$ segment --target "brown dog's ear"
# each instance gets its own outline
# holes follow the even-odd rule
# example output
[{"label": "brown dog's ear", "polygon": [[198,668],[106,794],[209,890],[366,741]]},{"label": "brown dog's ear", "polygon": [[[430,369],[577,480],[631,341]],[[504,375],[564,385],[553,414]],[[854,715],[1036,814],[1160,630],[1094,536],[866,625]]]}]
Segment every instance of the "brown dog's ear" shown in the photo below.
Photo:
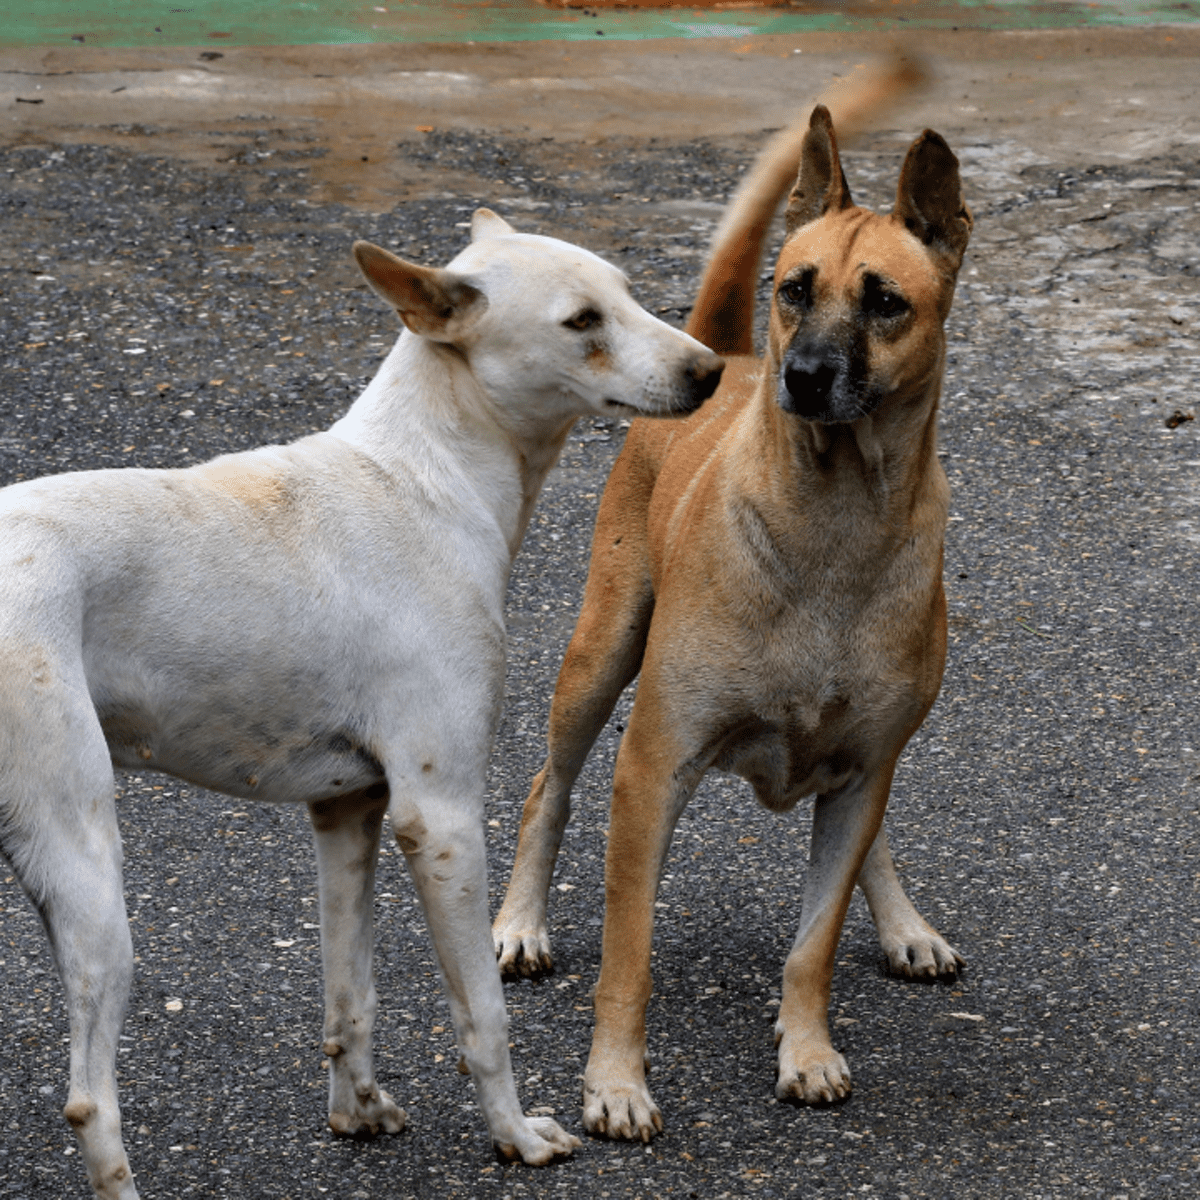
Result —
[{"label": "brown dog's ear", "polygon": [[910,148],[901,172],[893,215],[898,219],[939,258],[943,259],[948,270],[955,273],[961,264],[973,225],[973,218],[963,198],[958,160],[942,137],[932,130],[925,130]]},{"label": "brown dog's ear", "polygon": [[821,104],[814,109],[802,146],[798,179],[789,197],[786,213],[786,227],[788,236],[803,225],[817,219],[829,211],[837,211],[853,206],[853,201],[841,167],[834,128],[829,109]]},{"label": "brown dog's ear", "polygon": [[413,265],[383,249],[365,241],[355,241],[353,248],[355,259],[372,289],[396,309],[406,326],[414,333],[440,342],[454,342],[462,337],[487,308],[486,296],[475,287],[450,271]]}]

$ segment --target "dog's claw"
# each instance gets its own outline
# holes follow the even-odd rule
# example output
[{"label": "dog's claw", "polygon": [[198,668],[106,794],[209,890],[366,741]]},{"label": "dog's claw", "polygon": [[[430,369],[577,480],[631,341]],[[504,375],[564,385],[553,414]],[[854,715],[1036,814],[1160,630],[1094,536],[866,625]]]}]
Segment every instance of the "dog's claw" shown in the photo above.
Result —
[{"label": "dog's claw", "polygon": [[546,1165],[557,1158],[569,1156],[581,1145],[580,1139],[562,1129],[551,1117],[537,1117],[525,1119],[525,1128],[511,1140],[496,1140],[494,1145],[498,1155],[508,1161],[519,1160],[530,1166]]},{"label": "dog's claw", "polygon": [[660,1111],[645,1086],[630,1083],[602,1090],[585,1082],[583,1124],[589,1132],[615,1140],[628,1140],[649,1143],[664,1127]]},{"label": "dog's claw", "polygon": [[873,908],[879,941],[887,960],[889,973],[900,977],[922,980],[953,979],[966,964],[962,956],[914,909],[903,894]]},{"label": "dog's claw", "polygon": [[850,1072],[844,1057],[828,1045],[816,1045],[806,1051],[800,1039],[793,1040],[777,1030],[778,1053],[778,1075],[775,1090],[776,1097],[782,1101],[792,1101],[811,1105],[832,1104],[848,1098],[852,1090]]},{"label": "dog's claw", "polygon": [[954,979],[966,965],[964,958],[940,936],[930,930],[919,937],[900,940],[889,940],[884,947],[890,973],[901,977],[921,980]]},{"label": "dog's claw", "polygon": [[775,1092],[778,1099],[796,1101],[809,1105],[833,1104],[848,1097],[852,1091],[848,1068],[839,1054],[840,1069],[835,1063],[806,1072],[791,1072],[786,1078],[782,1073],[776,1084]]},{"label": "dog's claw", "polygon": [[554,961],[550,948],[548,931],[544,927],[530,932],[520,933],[494,930],[494,939],[499,968],[503,979],[513,979],[521,977],[538,978],[553,973]]},{"label": "dog's claw", "polygon": [[328,1126],[336,1136],[362,1139],[375,1137],[380,1134],[398,1134],[404,1130],[406,1123],[406,1112],[395,1103],[387,1092],[379,1090],[375,1097],[359,1102],[355,1112],[329,1111]]}]

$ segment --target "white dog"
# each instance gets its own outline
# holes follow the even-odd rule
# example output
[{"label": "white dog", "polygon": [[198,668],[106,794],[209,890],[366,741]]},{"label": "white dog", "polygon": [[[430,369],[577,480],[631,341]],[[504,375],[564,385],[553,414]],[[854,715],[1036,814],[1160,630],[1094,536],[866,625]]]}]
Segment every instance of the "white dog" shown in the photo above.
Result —
[{"label": "white dog", "polygon": [[372,894],[380,828],[386,811],[414,878],[440,960],[457,1037],[494,1142],[503,1154],[539,1165],[579,1144],[553,1121],[523,1115],[512,1079],[503,996],[489,928],[482,813],[485,767],[502,698],[505,646],[502,608],[508,574],[541,485],[579,415],[688,413],[715,390],[723,360],[636,305],[620,272],[584,250],[549,238],[519,235],[493,212],[476,212],[470,245],[445,270],[417,267],[365,242],[354,253],[372,288],[397,309],[407,327],[367,390],[328,432],[178,470],[110,470],[25,481],[0,492],[0,847],[44,921],[62,979],[70,1017],[70,1092],[64,1114],[75,1130],[96,1196],[133,1200],[137,1194],[121,1138],[113,1061],[134,962],[123,897],[112,766],[154,768],[233,796],[308,804],[316,837],[330,1082],[329,1124],[339,1135],[401,1130],[405,1114],[375,1082],[370,1041],[376,1005],[372,965]]}]

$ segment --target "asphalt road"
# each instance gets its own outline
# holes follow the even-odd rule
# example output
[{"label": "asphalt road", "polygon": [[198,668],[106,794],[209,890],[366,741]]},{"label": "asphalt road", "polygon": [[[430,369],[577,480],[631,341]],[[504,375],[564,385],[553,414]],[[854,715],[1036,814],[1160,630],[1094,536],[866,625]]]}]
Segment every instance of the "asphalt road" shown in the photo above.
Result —
[{"label": "asphalt road", "polygon": [[[1200,887],[1197,585],[1200,581],[1200,355],[1200,177],[1195,54],[1148,30],[1144,40],[1035,55],[1030,41],[945,59],[942,83],[845,155],[852,190],[870,206],[887,205],[904,148],[925,123],[942,129],[959,153],[977,225],[953,313],[941,443],[954,494],[946,560],[952,646],[941,700],[902,760],[888,820],[896,861],[918,905],[970,962],[955,986],[918,986],[885,977],[865,907],[856,900],[843,936],[830,1017],[855,1076],[855,1095],[841,1107],[804,1111],[773,1100],[772,1022],[803,885],[808,813],[771,817],[736,783],[711,776],[680,823],[658,908],[650,1076],[668,1130],[647,1148],[587,1139],[573,1161],[540,1172],[495,1163],[455,1049],[421,917],[398,856],[385,845],[378,902],[379,1076],[410,1114],[406,1133],[372,1143],[337,1142],[325,1131],[314,864],[302,813],[229,801],[153,776],[125,780],[120,806],[138,970],[120,1061],[126,1134],[143,1197],[778,1197],[1185,1197],[1200,1185]],[[576,79],[565,133],[524,95],[486,115],[505,78],[531,70],[527,46],[464,59],[459,73],[481,81],[384,131],[361,117],[369,162],[354,168],[355,131],[281,87],[280,116],[268,106],[271,73],[247,60],[259,97],[214,110],[167,97],[115,118],[86,58],[46,66],[21,58],[0,143],[0,482],[95,466],[178,465],[327,426],[356,395],[395,334],[392,319],[357,280],[347,250],[361,236],[433,264],[453,256],[474,205],[489,202],[520,226],[582,242],[624,266],[646,306],[681,320],[720,206],[778,112],[776,45],[722,65],[732,98],[723,108],[712,45],[666,69],[644,46],[598,50],[574,75],[548,62],[540,79]],[[488,819],[495,904],[512,856],[520,805],[541,756],[549,694],[580,596],[593,511],[623,430],[598,420],[579,425],[547,488],[511,581],[509,691],[489,788]],[[65,1121],[66,1033],[59,988],[36,917],[11,880],[0,874],[0,1011],[9,1034],[0,1072],[0,1197],[45,1200],[83,1193],[83,1174]],[[553,893],[558,974],[509,987],[516,1070],[525,1101],[575,1128],[598,960],[606,794],[620,711],[582,778]],[[679,104],[650,136],[613,76],[616,61],[631,95],[695,83],[694,124]],[[822,79],[859,60],[867,44],[810,47]],[[93,100],[56,119],[48,96],[92,80]],[[586,131],[587,87],[612,101],[603,131]],[[1026,62],[1025,94],[1011,79],[1014,60]],[[44,85],[42,106],[15,100]]]}]

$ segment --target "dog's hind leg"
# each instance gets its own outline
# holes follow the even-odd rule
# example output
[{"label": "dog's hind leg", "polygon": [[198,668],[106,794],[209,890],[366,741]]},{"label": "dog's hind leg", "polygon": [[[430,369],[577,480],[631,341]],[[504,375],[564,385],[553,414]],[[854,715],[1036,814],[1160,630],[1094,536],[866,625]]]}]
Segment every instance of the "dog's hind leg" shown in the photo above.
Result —
[{"label": "dog's hind leg", "polygon": [[894,868],[885,830],[881,827],[859,875],[859,884],[864,893],[891,971],[902,976],[929,979],[954,976],[966,962],[919,914],[905,893]]},{"label": "dog's hind leg", "polygon": [[330,1064],[328,1125],[339,1136],[359,1136],[401,1132],[405,1124],[405,1114],[377,1084],[374,1075],[372,1040],[377,1004],[373,965],[373,915],[375,875],[382,822],[388,804],[386,789],[378,788],[378,794],[364,793],[317,802],[308,806],[315,836],[319,886],[321,942],[325,997],[324,1050]]},{"label": "dog's hind leg", "polygon": [[[479,804],[424,787],[420,793],[393,797],[391,815],[392,828],[417,887],[441,969],[462,1060],[473,1080],[494,1146],[505,1157],[538,1166],[573,1151],[580,1142],[549,1118],[527,1118],[521,1110],[512,1073],[503,989],[493,952],[488,923],[485,842]],[[481,770],[476,794],[482,795],[484,783]]]},{"label": "dog's hind leg", "polygon": [[644,525],[629,520],[629,513],[645,512],[645,498],[629,494],[645,484],[615,469],[605,492],[594,535],[592,558],[581,612],[559,673],[550,712],[547,758],[525,801],[517,852],[504,902],[493,926],[493,939],[503,975],[538,975],[553,968],[547,918],[549,888],[563,833],[569,818],[571,790],[589,752],[621,694],[639,671],[653,607]]},{"label": "dog's hind leg", "polygon": [[[24,696],[25,712],[0,718],[5,734],[0,749],[0,801],[0,832],[5,856],[42,919],[64,990],[70,1030],[70,1085],[64,1116],[75,1132],[94,1195],[105,1200],[136,1200],[137,1193],[122,1138],[115,1069],[118,1040],[132,979],[133,953],[123,894],[122,852],[114,805],[114,779],[107,748],[90,703],[72,705],[57,694],[41,705],[37,696]],[[40,764],[55,764],[53,777],[39,771]]]}]

